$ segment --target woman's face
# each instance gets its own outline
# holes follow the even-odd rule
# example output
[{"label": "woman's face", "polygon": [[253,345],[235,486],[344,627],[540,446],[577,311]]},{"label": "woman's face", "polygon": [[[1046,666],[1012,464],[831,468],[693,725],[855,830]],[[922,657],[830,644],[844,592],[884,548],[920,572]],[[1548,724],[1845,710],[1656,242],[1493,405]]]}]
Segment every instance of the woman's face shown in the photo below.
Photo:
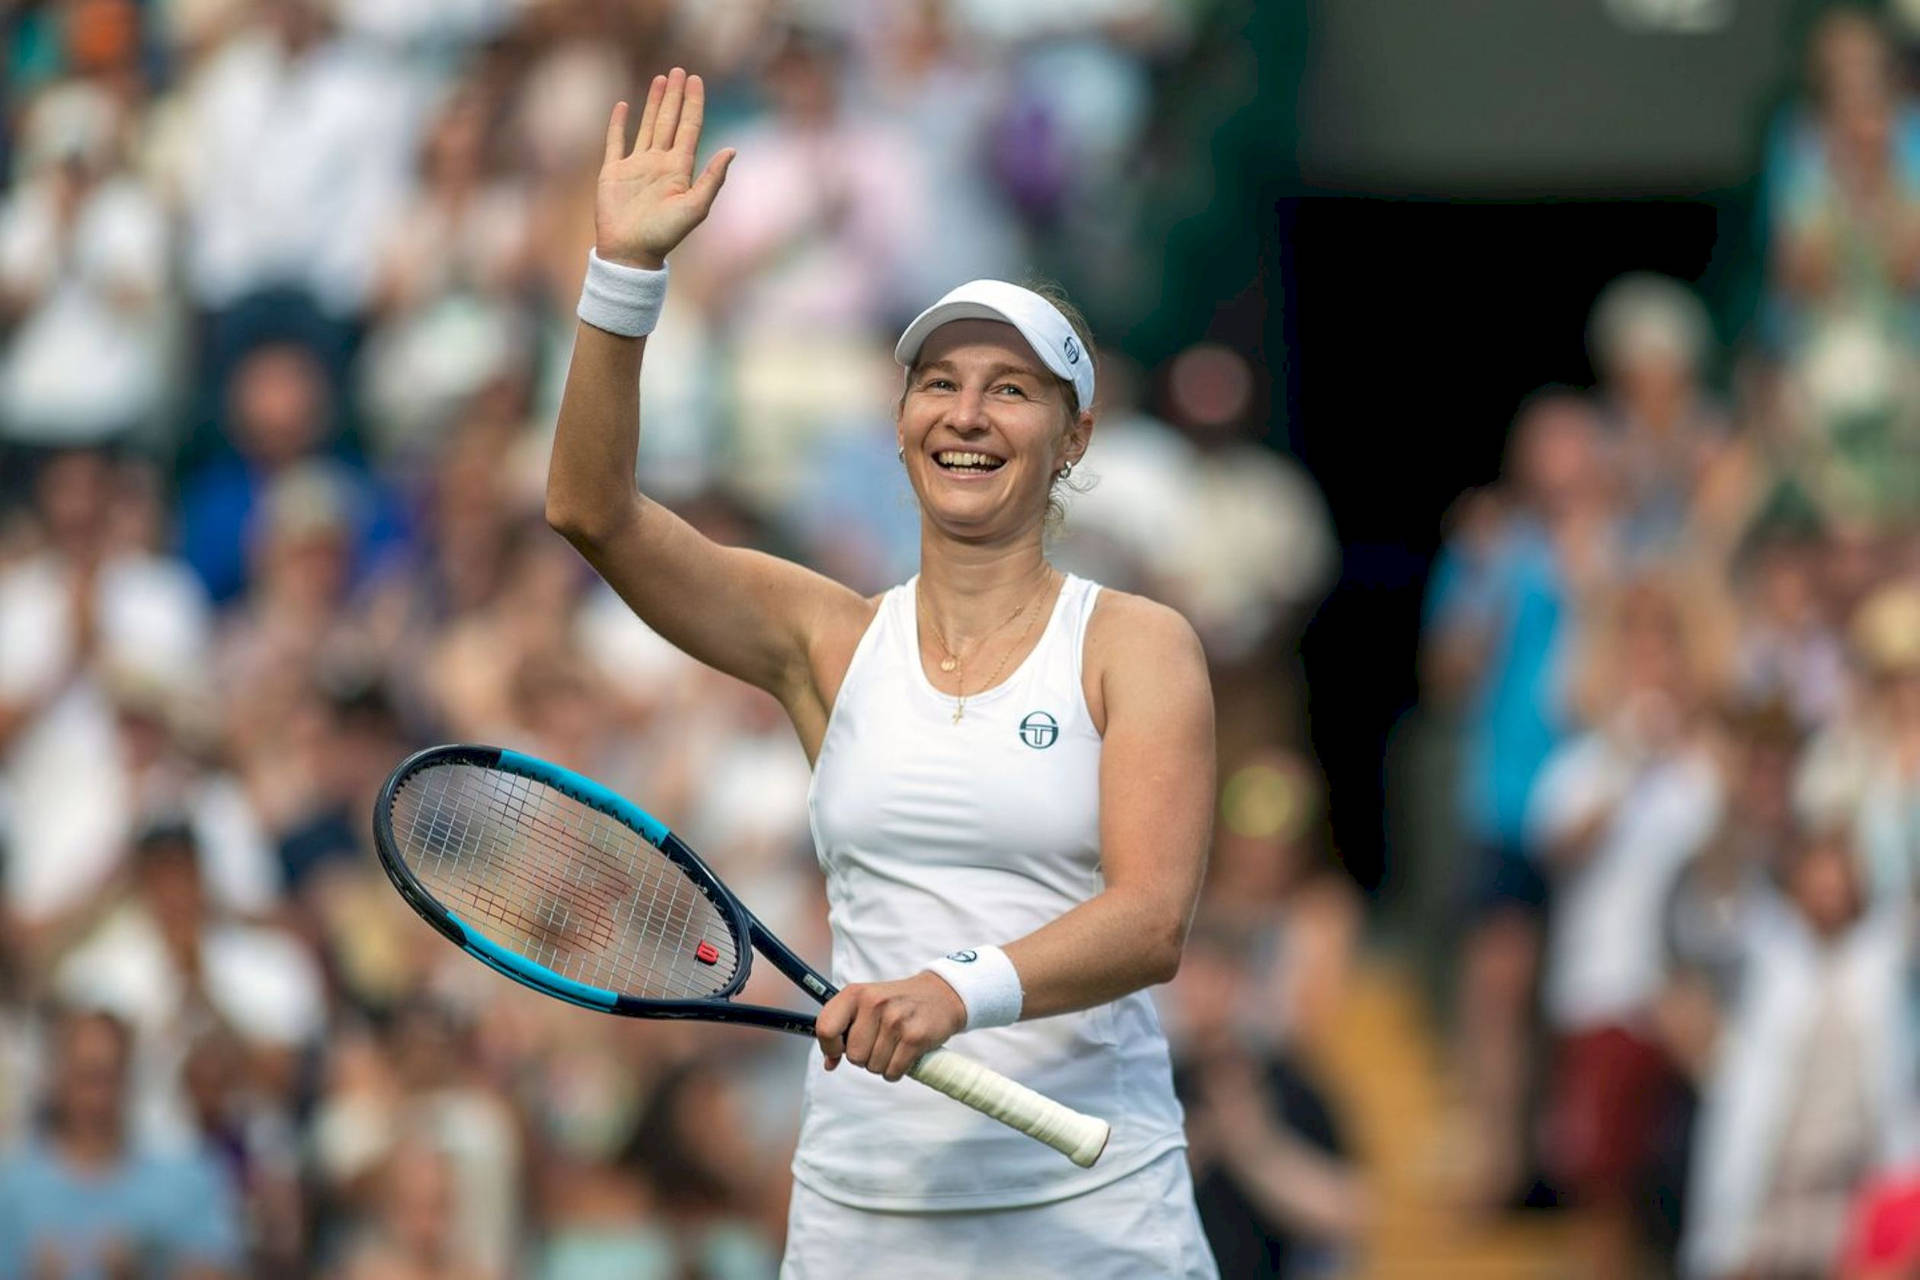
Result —
[{"label": "woman's face", "polygon": [[910,378],[897,423],[910,481],[928,517],[947,532],[972,539],[1016,533],[1043,521],[1054,473],[1083,454],[1092,426],[1092,414],[1083,411],[1070,424],[1065,390],[1011,325],[993,320],[962,320],[941,326],[926,342]]}]

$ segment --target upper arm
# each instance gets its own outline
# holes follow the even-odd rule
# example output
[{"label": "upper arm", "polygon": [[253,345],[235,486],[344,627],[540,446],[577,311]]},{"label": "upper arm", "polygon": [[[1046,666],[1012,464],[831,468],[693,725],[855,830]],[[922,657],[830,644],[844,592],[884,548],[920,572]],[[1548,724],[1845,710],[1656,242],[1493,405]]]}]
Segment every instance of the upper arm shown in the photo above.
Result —
[{"label": "upper arm", "polygon": [[1139,597],[1104,591],[1089,626],[1088,648],[1094,716],[1103,733],[1100,780],[1100,825],[1103,871],[1109,887],[1144,894],[1183,934],[1200,887],[1210,836],[1215,790],[1215,748],[1212,692],[1200,643],[1190,624],[1174,610]]},{"label": "upper arm", "polygon": [[820,692],[822,703],[830,703],[831,690],[819,691],[816,673],[822,648],[847,635],[856,643],[873,606],[848,587],[797,564],[756,550],[717,544],[663,505],[636,495],[626,515],[592,538],[575,537],[575,545],[635,613],[655,631],[693,658],[774,694],[799,721],[809,693]]}]

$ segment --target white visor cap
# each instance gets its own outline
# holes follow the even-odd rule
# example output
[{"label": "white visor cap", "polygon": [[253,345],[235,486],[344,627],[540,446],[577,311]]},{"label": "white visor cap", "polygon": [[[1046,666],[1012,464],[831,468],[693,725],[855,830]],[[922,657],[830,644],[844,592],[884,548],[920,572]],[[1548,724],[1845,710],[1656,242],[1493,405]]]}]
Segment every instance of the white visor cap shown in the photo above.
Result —
[{"label": "white visor cap", "polygon": [[1012,324],[1051,372],[1074,386],[1081,409],[1089,408],[1094,401],[1095,375],[1092,354],[1084,350],[1071,324],[1053,304],[1029,289],[1000,280],[977,279],[956,287],[920,314],[906,328],[895,347],[896,361],[911,368],[927,338],[940,326],[961,319],[987,319]]}]

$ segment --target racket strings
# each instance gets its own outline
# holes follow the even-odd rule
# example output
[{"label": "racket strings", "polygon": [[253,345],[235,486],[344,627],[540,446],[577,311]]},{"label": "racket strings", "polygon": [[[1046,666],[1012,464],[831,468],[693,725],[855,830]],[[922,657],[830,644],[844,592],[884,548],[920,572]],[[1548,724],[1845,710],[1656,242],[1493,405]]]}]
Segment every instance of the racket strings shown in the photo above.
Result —
[{"label": "racket strings", "polygon": [[[444,764],[425,768],[397,791],[390,822],[401,855],[430,894],[493,941],[573,981],[646,999],[696,999],[714,996],[731,984],[741,957],[729,920],[680,866],[622,823],[538,781],[476,765]],[[702,943],[711,949],[712,963],[701,960]]]}]

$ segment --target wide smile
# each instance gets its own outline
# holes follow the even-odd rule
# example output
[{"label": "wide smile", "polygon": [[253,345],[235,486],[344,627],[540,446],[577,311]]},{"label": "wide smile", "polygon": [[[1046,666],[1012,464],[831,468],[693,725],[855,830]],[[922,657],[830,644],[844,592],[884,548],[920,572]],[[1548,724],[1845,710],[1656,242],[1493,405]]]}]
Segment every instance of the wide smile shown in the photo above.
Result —
[{"label": "wide smile", "polygon": [[1006,465],[1006,458],[979,450],[943,449],[932,453],[933,461],[939,470],[958,479],[980,479],[991,475]]}]

